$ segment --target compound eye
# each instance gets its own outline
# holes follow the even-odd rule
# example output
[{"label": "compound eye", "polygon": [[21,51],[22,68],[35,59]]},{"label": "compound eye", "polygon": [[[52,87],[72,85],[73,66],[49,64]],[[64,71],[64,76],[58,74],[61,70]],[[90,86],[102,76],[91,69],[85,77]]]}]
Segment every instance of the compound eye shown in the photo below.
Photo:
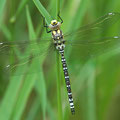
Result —
[{"label": "compound eye", "polygon": [[57,20],[52,20],[51,23],[51,25],[54,25],[52,26],[57,25],[58,21],[57,23]]},{"label": "compound eye", "polygon": [[53,24],[56,24],[56,22],[53,22]]}]

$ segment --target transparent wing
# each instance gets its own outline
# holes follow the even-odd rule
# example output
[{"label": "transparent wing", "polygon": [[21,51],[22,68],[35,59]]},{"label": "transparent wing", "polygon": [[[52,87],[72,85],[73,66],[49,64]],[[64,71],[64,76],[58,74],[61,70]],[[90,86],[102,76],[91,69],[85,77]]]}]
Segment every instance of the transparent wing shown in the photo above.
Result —
[{"label": "transparent wing", "polygon": [[[16,42],[1,42],[0,46],[0,50],[1,58],[5,59],[5,61],[3,65],[1,62],[0,66],[1,70],[7,73],[14,73],[14,75],[18,75],[24,74],[26,72],[22,70],[22,68],[26,67],[26,68],[30,65],[36,61],[36,63],[39,59],[39,61],[43,59],[44,57],[45,56],[52,51],[53,51],[54,47],[54,45],[52,43],[51,39],[49,40],[41,40],[37,42],[33,41],[29,42],[28,41]],[[17,68],[21,69],[20,71],[15,74],[15,72],[17,69]],[[30,73],[35,73],[36,71],[31,70]]]},{"label": "transparent wing", "polygon": [[[118,44],[119,46],[120,41],[120,37],[118,36],[114,36],[110,37],[107,33],[108,32],[111,27],[112,29],[112,24],[116,23],[120,18],[120,14],[118,13],[110,13],[108,14],[103,16],[98,19],[94,22],[92,23],[82,27],[65,35],[66,45],[67,46],[72,46],[72,55],[77,56],[76,60],[77,59],[79,55],[79,58],[85,58],[94,57],[96,56],[106,52],[114,48],[119,47]],[[66,51],[67,51],[71,50],[69,48],[68,50],[66,46]]]},{"label": "transparent wing", "polygon": [[120,13],[109,13],[99,18],[94,22],[79,28],[77,30],[73,30],[70,32],[64,35],[66,40],[68,40],[72,37],[71,36],[75,38],[76,37],[78,38],[73,41],[78,41],[76,42],[83,40],[91,41],[96,38],[98,39],[100,36],[101,34],[103,38],[104,37],[106,36],[104,36],[108,31],[106,30],[109,30],[112,25],[118,21],[119,19],[120,21]]},{"label": "transparent wing", "polygon": [[85,41],[81,41],[81,43],[76,43],[76,42],[74,43],[73,41],[69,41],[69,44],[65,45],[69,47],[66,47],[66,49],[66,51],[70,50],[70,49],[68,49],[67,48],[69,48],[71,47],[71,52],[70,54],[71,56],[70,60],[72,61],[74,59],[79,61],[86,60],[84,59],[88,60],[89,58],[96,57],[100,55],[104,55],[103,54],[113,50],[118,49],[120,48],[119,45],[120,47],[120,36],[114,36],[112,37],[107,37],[94,40],[95,41],[89,41],[91,42],[87,41],[87,42]]},{"label": "transparent wing", "polygon": [[[24,52],[25,50],[28,51],[28,55],[30,51],[38,51],[39,49],[34,46],[40,47],[39,46],[41,47],[41,45],[48,44],[51,42],[51,38],[49,37],[50,38],[45,38],[39,39],[41,38],[36,39],[28,40],[30,39],[26,40],[16,41],[12,41],[8,42],[0,41],[0,54],[12,54],[13,52],[13,51],[17,50],[21,52]],[[30,49],[26,50],[29,46]]]},{"label": "transparent wing", "polygon": [[[120,19],[120,14],[118,13],[110,13],[106,15],[96,20],[96,21],[92,23],[82,27],[65,35],[66,44],[68,45],[68,49],[66,46],[66,50],[64,50],[69,52],[69,46],[72,46],[72,58],[69,60],[72,60],[76,57],[77,60],[82,57],[87,58],[93,56],[100,55],[100,54],[113,48],[118,46],[119,44],[119,39],[120,37],[116,36],[117,37],[107,37],[104,35],[111,26],[112,24],[116,23],[116,21]],[[53,41],[49,38],[44,38],[42,39],[34,40],[30,41],[10,42],[0,42],[0,50],[1,58],[4,58],[6,61],[6,65],[0,65],[4,67],[2,68],[7,68],[7,70],[11,72],[12,71],[16,70],[17,66],[21,68],[27,65],[32,61],[38,58],[40,59],[48,52],[52,51],[53,48],[51,50],[48,46],[51,44],[54,48],[54,46],[51,42]],[[23,75],[23,71],[22,70],[18,73],[20,74],[22,73]]]}]

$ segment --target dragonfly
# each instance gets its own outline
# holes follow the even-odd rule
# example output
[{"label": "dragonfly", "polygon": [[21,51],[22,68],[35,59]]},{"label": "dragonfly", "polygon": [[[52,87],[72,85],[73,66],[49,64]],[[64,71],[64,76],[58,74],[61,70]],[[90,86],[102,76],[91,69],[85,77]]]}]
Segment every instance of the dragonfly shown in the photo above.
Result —
[{"label": "dragonfly", "polygon": [[[52,20],[50,24],[48,25],[46,24],[45,19],[44,17],[43,22],[43,23],[47,33],[51,33],[52,37],[37,39],[30,41],[27,40],[18,42],[0,42],[0,54],[2,55],[7,54],[11,55],[16,54],[16,50],[13,49],[17,48],[19,49],[17,52],[20,50],[23,54],[25,51],[25,55],[22,59],[18,59],[12,63],[7,63],[9,64],[5,65],[5,69],[10,71],[14,71],[16,67],[24,66],[25,65],[30,62],[34,59],[38,57],[46,54],[54,50],[56,50],[59,54],[61,58],[61,60],[64,76],[65,81],[66,85],[69,103],[72,115],[73,114],[75,114],[75,109],[74,104],[71,87],[67,64],[65,57],[64,52],[68,46],[72,46],[72,51],[77,51],[76,54],[77,55],[85,56],[89,58],[89,57],[99,55],[108,50],[119,45],[120,41],[120,37],[118,36],[107,37],[103,37],[106,30],[107,30],[115,23],[120,19],[120,13],[109,13],[99,18],[94,22],[67,33],[63,35],[63,33],[60,27],[63,23],[63,19],[61,18],[59,14],[58,15],[58,19],[59,17],[60,21],[55,20],[57,19]],[[70,40],[74,35],[75,40]],[[29,45],[31,47],[26,47]],[[102,37],[100,37],[102,33]],[[37,45],[37,50],[36,48]]]}]

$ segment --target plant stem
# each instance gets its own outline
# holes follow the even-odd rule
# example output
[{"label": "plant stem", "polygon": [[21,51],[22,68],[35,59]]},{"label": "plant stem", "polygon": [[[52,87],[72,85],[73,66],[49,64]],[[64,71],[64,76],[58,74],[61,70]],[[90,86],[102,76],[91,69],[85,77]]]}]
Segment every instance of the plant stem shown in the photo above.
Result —
[{"label": "plant stem", "polygon": [[[61,96],[61,90],[60,87],[61,89],[61,84],[60,77],[61,79],[60,75],[61,76],[60,72],[61,74],[60,69],[61,71],[60,67],[61,69],[60,62],[60,53],[59,55],[57,50],[56,52],[56,64],[57,62],[56,66],[57,64],[56,70],[57,68],[56,72],[57,70],[57,94],[58,108],[58,119],[61,120],[62,120],[62,109]],[[60,10],[60,0],[57,0],[56,3],[56,19],[58,14],[58,13]]]},{"label": "plant stem", "polygon": [[59,120],[62,120],[62,109],[61,96],[61,88],[60,90],[61,86],[61,84],[60,77],[61,79],[60,74],[61,76],[60,72],[61,74],[60,69],[60,56],[56,50],[56,67],[57,71],[56,69],[57,73],[57,94],[58,108],[58,116]]}]

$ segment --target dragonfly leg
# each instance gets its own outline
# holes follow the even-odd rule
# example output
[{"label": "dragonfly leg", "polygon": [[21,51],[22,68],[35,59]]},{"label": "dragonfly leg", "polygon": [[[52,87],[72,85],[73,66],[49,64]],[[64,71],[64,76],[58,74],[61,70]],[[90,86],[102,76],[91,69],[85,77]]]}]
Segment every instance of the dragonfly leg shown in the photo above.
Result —
[{"label": "dragonfly leg", "polygon": [[60,16],[60,12],[58,13],[58,17],[61,21],[61,25],[63,22],[63,20]]},{"label": "dragonfly leg", "polygon": [[43,24],[46,29],[46,32],[49,33],[52,31],[47,29],[49,28],[47,27],[50,27],[46,24],[45,20],[45,17],[43,17]]}]

